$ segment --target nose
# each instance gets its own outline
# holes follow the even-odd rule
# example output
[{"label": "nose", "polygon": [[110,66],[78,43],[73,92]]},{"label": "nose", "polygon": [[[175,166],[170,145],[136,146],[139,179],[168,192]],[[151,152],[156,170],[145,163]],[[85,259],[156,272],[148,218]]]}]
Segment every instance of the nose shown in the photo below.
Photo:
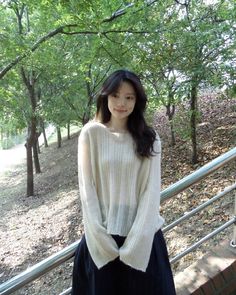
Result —
[{"label": "nose", "polygon": [[122,106],[120,107],[125,106],[126,102],[126,101],[125,97],[120,97],[119,101],[118,102],[118,106]]}]

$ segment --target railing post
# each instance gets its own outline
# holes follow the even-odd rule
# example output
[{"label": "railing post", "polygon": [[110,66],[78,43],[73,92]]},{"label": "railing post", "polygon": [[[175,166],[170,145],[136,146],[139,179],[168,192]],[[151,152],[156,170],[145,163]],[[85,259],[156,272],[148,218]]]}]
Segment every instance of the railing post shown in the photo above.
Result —
[{"label": "railing post", "polygon": [[230,241],[230,246],[234,248],[236,248],[236,189],[235,191],[234,206],[234,215],[235,221],[233,227],[233,238],[231,242]]}]

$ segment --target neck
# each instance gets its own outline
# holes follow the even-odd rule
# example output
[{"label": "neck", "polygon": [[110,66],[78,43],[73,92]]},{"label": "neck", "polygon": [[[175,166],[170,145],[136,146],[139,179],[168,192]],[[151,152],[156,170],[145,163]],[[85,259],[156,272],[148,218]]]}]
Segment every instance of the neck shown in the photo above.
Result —
[{"label": "neck", "polygon": [[110,121],[107,124],[107,126],[115,131],[126,131],[127,129],[127,119],[122,120],[118,120],[114,118],[111,117]]}]

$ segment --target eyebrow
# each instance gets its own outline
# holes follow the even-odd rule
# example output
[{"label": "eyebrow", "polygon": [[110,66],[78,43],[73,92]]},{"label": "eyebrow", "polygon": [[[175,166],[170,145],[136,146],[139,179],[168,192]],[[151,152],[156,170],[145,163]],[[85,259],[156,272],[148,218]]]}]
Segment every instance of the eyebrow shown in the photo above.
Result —
[{"label": "eyebrow", "polygon": [[[126,95],[134,95],[135,96],[137,94],[133,93],[126,93]],[[121,92],[118,91],[113,92],[119,94]]]}]

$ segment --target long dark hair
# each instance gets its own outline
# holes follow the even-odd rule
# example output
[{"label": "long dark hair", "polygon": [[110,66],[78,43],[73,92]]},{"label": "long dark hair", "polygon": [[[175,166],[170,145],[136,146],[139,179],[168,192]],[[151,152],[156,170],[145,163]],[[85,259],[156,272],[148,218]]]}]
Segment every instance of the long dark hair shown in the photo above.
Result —
[{"label": "long dark hair", "polygon": [[133,112],[129,115],[127,125],[128,130],[131,134],[136,144],[136,152],[139,156],[144,157],[148,157],[153,155],[153,145],[156,137],[155,132],[152,128],[148,126],[145,120],[144,115],[145,110],[147,101],[147,97],[145,93],[144,89],[138,76],[134,73],[127,70],[117,70],[110,75],[105,81],[102,86],[100,93],[97,99],[97,108],[96,119],[102,123],[106,123],[110,121],[111,114],[108,108],[108,95],[116,92],[122,82],[128,82],[134,87],[136,95],[136,101],[135,106]]}]

